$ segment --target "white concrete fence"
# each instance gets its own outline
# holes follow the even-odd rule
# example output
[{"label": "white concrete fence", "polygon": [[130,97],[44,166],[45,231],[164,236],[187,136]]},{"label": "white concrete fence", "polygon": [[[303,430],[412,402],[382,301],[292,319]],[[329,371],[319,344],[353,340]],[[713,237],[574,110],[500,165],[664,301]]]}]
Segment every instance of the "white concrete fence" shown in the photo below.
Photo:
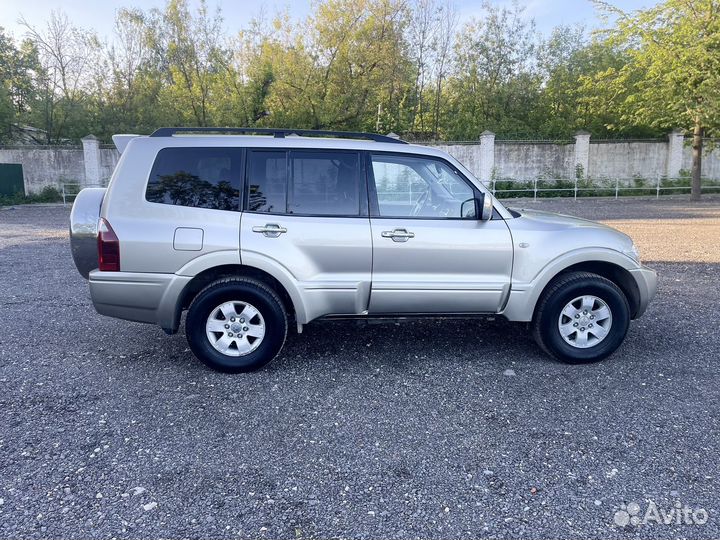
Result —
[{"label": "white concrete fence", "polygon": [[[554,190],[551,183],[564,181],[564,189],[575,191],[575,195],[595,184],[617,192],[627,189],[646,189],[658,186],[658,195],[661,189],[679,189],[666,181],[686,176],[691,167],[691,148],[687,145],[682,131],[674,130],[666,139],[638,140],[593,140],[588,132],[579,131],[574,137],[574,142],[526,141],[500,141],[489,131],[483,132],[477,142],[451,143],[427,143],[438,147],[452,154],[464,164],[480,179],[493,188],[502,182],[497,192],[532,191],[531,195],[547,190]],[[96,137],[89,135],[82,139],[82,146],[26,146],[0,147],[0,163],[22,164],[26,193],[41,191],[46,185],[62,189],[62,185],[75,185],[79,187],[106,185],[119,158],[117,150],[112,145],[102,145]],[[720,149],[705,153],[703,157],[703,175],[710,190],[720,186]],[[575,186],[567,187],[567,182],[572,182]],[[638,182],[645,187],[637,188]]]},{"label": "white concrete fence", "polygon": [[[685,144],[683,132],[676,130],[669,134],[667,140],[656,139],[638,140],[610,140],[592,141],[589,133],[582,131],[575,134],[573,142],[564,143],[537,141],[496,141],[494,134],[488,131],[481,134],[479,143],[430,143],[452,154],[467,166],[485,183],[494,180],[531,180],[537,178],[573,179],[577,178],[628,178],[639,177],[648,179],[680,177],[682,172],[690,170],[692,161],[691,148]],[[720,151],[706,152],[703,162],[703,176],[710,178],[720,178]]]},{"label": "white concrete fence", "polygon": [[[628,191],[645,194],[657,194],[686,189],[692,162],[692,151],[682,131],[675,129],[665,139],[605,140],[593,141],[589,132],[579,131],[574,136],[574,142],[530,141],[498,141],[493,133],[488,131],[481,134],[479,142],[447,143],[429,143],[450,153],[469,168],[475,175],[501,196],[535,196],[550,191],[566,195],[601,194],[618,196]],[[703,189],[709,191],[720,191],[720,148],[704,152],[702,165]]]},{"label": "white concrete fence", "polygon": [[63,185],[75,185],[81,187],[101,186],[106,185],[119,158],[119,154],[113,145],[102,145],[96,137],[89,135],[81,140],[82,146],[10,146],[0,147],[0,163],[22,164],[25,194],[40,192],[43,188],[50,186],[62,190]]}]

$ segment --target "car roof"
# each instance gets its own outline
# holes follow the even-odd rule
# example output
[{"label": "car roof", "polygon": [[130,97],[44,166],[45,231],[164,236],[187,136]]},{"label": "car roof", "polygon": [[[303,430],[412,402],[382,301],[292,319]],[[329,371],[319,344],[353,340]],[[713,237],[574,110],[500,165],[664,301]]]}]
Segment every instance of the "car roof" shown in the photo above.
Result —
[{"label": "car roof", "polygon": [[[157,148],[176,147],[224,147],[273,148],[322,149],[390,152],[429,155],[439,157],[447,157],[447,153],[435,148],[414,144],[387,142],[379,142],[370,140],[342,138],[297,136],[277,137],[269,135],[188,135],[184,134],[164,137],[133,136],[133,145],[139,144],[152,146]],[[131,137],[117,135],[116,146],[121,137]]]}]

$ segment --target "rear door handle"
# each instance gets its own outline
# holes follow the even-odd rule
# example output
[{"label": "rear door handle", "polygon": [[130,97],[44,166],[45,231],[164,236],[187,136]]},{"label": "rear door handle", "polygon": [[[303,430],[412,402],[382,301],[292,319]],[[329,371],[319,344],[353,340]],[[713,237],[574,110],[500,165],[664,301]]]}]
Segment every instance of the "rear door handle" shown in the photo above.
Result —
[{"label": "rear door handle", "polygon": [[406,242],[408,239],[416,237],[414,233],[410,232],[403,228],[398,228],[391,231],[382,231],[380,235],[384,238],[391,238],[395,242]]},{"label": "rear door handle", "polygon": [[269,223],[263,226],[253,226],[252,231],[256,233],[260,233],[267,237],[272,238],[276,238],[280,236],[280,234],[286,233],[287,229],[277,224]]}]

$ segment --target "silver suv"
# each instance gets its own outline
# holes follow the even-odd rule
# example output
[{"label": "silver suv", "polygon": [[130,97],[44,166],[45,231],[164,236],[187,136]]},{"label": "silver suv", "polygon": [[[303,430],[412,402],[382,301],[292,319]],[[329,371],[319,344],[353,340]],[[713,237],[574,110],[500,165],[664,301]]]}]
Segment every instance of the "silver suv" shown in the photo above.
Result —
[{"label": "silver suv", "polygon": [[583,363],[601,360],[615,351],[624,339],[631,320],[641,315],[656,292],[656,273],[640,264],[638,252],[629,237],[607,226],[566,216],[504,207],[461,163],[442,151],[375,134],[292,130],[229,128],[161,128],[149,136],[117,135],[113,138],[121,156],[107,189],[84,189],[77,198],[71,213],[71,248],[77,268],[88,281],[94,306],[103,315],[156,324],[170,334],[177,333],[183,311],[187,310],[185,329],[191,351],[211,368],[228,372],[253,371],[280,353],[290,325],[301,333],[304,325],[319,318],[357,318],[496,314],[513,321],[529,322],[539,347],[562,362]]}]

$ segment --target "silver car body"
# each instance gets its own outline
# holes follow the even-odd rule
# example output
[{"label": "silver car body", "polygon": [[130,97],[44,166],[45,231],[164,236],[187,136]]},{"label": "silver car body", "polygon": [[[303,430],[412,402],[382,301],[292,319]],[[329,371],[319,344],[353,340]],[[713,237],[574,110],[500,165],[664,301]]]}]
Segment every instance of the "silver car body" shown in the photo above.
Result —
[{"label": "silver car body", "polygon": [[[283,288],[299,326],[325,316],[371,316],[499,314],[513,321],[531,321],[538,298],[551,279],[571,267],[592,270],[612,278],[627,295],[634,319],[643,313],[656,291],[656,272],[642,266],[630,238],[612,228],[581,219],[534,211],[512,211],[506,208],[455,158],[435,148],[358,140],[224,135],[220,136],[118,137],[116,144],[123,153],[106,190],[83,190],[74,205],[71,222],[73,253],[79,269],[89,279],[90,293],[99,314],[157,324],[170,333],[177,331],[181,314],[201,278],[216,272],[247,272],[266,277]],[[149,203],[144,195],[155,156],[162,148],[202,146],[283,149],[336,149],[396,153],[440,158],[455,167],[492,203],[495,215],[491,220],[402,219],[367,217],[316,217],[260,214]],[[107,219],[120,240],[120,272],[99,271],[92,252],[99,217]],[[386,235],[394,231],[406,231],[414,236],[407,241],[394,241]],[[257,231],[277,228],[285,231],[282,235]]]}]

